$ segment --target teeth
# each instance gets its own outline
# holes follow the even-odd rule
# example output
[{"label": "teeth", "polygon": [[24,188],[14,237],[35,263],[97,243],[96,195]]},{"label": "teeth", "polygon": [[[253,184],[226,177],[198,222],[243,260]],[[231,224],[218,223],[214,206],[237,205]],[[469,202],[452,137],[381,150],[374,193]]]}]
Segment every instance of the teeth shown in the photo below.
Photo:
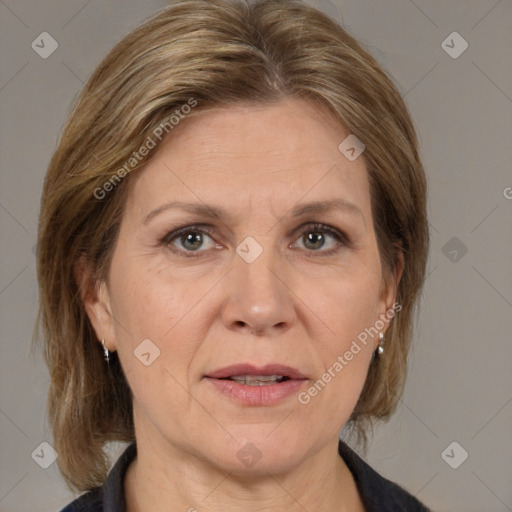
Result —
[{"label": "teeth", "polygon": [[233,376],[229,378],[234,381],[245,385],[254,386],[260,386],[282,381],[284,377],[279,375],[263,376],[245,375],[247,376]]}]

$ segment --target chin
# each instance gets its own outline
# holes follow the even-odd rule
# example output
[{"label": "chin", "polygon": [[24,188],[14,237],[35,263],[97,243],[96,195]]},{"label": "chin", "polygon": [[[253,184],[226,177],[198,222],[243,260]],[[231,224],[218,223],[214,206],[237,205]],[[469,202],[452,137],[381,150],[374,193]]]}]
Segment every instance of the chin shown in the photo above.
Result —
[{"label": "chin", "polygon": [[214,450],[210,462],[233,475],[251,477],[268,476],[268,474],[278,474],[287,472],[297,466],[307,455],[312,448],[304,437],[299,436],[299,432],[293,433],[283,430],[279,435],[265,424],[263,429],[260,425],[252,436],[250,426],[243,426],[243,435],[236,436],[236,429],[227,429],[234,434],[235,439],[231,438],[229,444]]}]

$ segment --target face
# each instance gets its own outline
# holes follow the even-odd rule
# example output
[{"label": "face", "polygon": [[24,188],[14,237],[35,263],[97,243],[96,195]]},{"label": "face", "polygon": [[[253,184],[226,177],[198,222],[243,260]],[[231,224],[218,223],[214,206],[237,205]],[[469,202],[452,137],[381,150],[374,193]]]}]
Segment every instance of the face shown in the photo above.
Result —
[{"label": "face", "polygon": [[[116,349],[133,393],[137,441],[178,454],[186,454],[233,473],[281,471],[298,464],[333,442],[353,411],[362,389],[379,335],[360,341],[363,330],[373,327],[394,304],[395,286],[384,279],[372,220],[369,181],[362,156],[350,162],[337,148],[349,134],[325,110],[300,100],[285,100],[273,106],[232,107],[207,111],[178,125],[145,168],[134,172],[108,279],[85,307],[99,337],[111,351]],[[290,378],[254,387],[256,375],[280,375]],[[185,208],[172,203],[179,202],[191,205]],[[244,382],[242,375],[254,375]]]}]

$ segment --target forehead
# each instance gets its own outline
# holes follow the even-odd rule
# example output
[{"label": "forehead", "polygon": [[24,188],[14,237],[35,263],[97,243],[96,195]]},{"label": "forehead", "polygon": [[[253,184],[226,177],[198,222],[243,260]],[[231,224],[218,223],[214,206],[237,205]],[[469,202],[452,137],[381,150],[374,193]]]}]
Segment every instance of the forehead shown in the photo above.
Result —
[{"label": "forehead", "polygon": [[227,209],[256,213],[260,211],[282,214],[285,209],[297,203],[340,198],[357,204],[367,215],[370,202],[367,174],[363,157],[350,162],[337,147],[350,134],[325,107],[297,99],[287,99],[272,105],[253,104],[245,106],[233,106],[211,109],[181,122],[162,143],[151,161],[134,174],[128,200],[130,208],[135,209],[139,216],[162,204],[175,200],[222,205]]}]

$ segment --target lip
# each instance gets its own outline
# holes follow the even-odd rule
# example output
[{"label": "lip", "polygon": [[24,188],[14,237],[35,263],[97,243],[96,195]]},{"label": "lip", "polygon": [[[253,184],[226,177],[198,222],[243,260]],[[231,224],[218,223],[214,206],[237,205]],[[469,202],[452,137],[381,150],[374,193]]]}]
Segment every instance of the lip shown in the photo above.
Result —
[{"label": "lip", "polygon": [[277,364],[270,364],[260,367],[255,366],[249,363],[239,363],[222,368],[209,373],[204,377],[218,379],[234,376],[251,375],[260,376],[279,375],[288,377],[291,379],[302,380],[308,378],[297,369],[285,365]]},{"label": "lip", "polygon": [[[285,365],[275,364],[269,364],[261,367],[257,367],[250,364],[243,363],[233,365],[211,372],[203,378],[212,385],[215,390],[225,396],[239,404],[247,406],[268,406],[277,404],[286,398],[297,393],[308,379],[299,370]],[[290,379],[281,383],[268,384],[261,386],[250,386],[230,380],[221,380],[229,377],[239,375],[279,375],[288,377]]]}]

